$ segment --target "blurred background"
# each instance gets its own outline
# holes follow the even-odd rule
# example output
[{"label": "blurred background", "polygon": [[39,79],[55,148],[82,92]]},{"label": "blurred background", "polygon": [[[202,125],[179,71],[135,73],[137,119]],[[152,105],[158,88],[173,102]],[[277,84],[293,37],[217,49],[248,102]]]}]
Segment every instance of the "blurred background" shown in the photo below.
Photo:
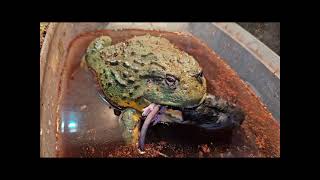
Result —
[{"label": "blurred background", "polygon": [[[267,46],[276,53],[280,56],[280,23],[250,23],[238,22],[239,25],[253,35]],[[49,23],[44,22],[40,22],[40,49],[41,49],[48,26]]]},{"label": "blurred background", "polygon": [[272,50],[280,56],[280,23],[238,23],[238,24],[249,32],[266,45]]}]

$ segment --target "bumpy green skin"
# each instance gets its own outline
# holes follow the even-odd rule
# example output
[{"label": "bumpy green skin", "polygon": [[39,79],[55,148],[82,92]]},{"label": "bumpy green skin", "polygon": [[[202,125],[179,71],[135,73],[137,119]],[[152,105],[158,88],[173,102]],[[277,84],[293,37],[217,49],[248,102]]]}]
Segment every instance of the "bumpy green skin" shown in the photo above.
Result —
[{"label": "bumpy green skin", "polygon": [[[102,90],[107,99],[120,107],[131,107],[139,111],[151,103],[176,107],[185,108],[193,107],[199,105],[202,101],[206,94],[206,81],[201,74],[201,69],[197,61],[191,56],[175,47],[167,39],[148,35],[134,37],[124,42],[121,42],[111,46],[111,38],[107,36],[103,36],[96,39],[88,46],[86,57],[86,62],[89,68],[93,70],[96,74]],[[175,77],[174,85],[168,84],[167,77]]]},{"label": "bumpy green skin", "polygon": [[[218,99],[214,96],[206,94],[206,81],[202,74],[202,71],[198,63],[193,57],[178,49],[166,39],[148,35],[131,38],[132,39],[112,45],[112,41],[110,37],[104,36],[97,38],[89,45],[85,58],[87,66],[94,71],[104,96],[111,104],[123,110],[120,116],[119,121],[120,126],[123,131],[122,136],[127,144],[136,144],[138,141],[143,150],[143,142],[139,133],[140,120],[142,109],[153,103],[165,106],[170,106],[161,120],[162,122],[188,124],[197,126],[210,131],[232,128],[241,125],[245,117],[241,109],[223,100]],[[143,133],[142,137],[144,137],[146,130],[142,128]],[[171,110],[177,108],[180,113]]]}]

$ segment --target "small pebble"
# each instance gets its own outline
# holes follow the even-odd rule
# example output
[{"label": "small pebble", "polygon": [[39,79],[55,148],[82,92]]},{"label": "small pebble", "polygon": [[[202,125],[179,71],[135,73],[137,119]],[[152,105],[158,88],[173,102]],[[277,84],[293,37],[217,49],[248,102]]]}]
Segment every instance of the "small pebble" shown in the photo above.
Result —
[{"label": "small pebble", "polygon": [[86,109],[88,107],[86,105],[82,105],[80,108],[80,111],[82,111]]}]

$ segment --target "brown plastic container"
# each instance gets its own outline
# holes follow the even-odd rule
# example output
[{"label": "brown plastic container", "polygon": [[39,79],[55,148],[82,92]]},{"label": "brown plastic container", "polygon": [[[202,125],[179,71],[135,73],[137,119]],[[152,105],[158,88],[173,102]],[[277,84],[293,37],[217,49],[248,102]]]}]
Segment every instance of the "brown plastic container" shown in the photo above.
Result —
[{"label": "brown plastic container", "polygon": [[[80,64],[76,62],[67,62],[70,58],[76,59],[83,55],[83,45],[95,37],[103,34],[112,35],[120,40],[128,38],[134,35],[139,35],[149,33],[155,35],[161,35],[196,58],[204,69],[204,74],[208,81],[208,92],[218,95],[237,104],[243,108],[246,114],[246,119],[242,126],[234,133],[230,144],[221,145],[217,144],[209,145],[211,152],[204,152],[201,145],[198,155],[196,147],[190,149],[184,145],[176,152],[172,150],[169,157],[280,157],[280,57],[244,30],[232,23],[50,23],[40,56],[40,119],[40,157],[47,157],[159,157],[151,153],[157,152],[162,156],[167,156],[154,149],[163,142],[151,142],[149,146],[150,154],[143,156],[136,154],[122,146],[117,147],[110,142],[106,144],[103,139],[95,136],[92,140],[92,132],[97,130],[95,126],[87,131],[83,130],[80,136],[61,136],[62,100],[68,88],[68,79],[72,69]],[[65,146],[72,141],[89,145],[75,146]],[[90,105],[81,105],[81,107],[90,109]],[[175,149],[168,145],[167,149]],[[103,151],[110,151],[109,155]],[[76,44],[82,42],[82,45]],[[66,151],[74,151],[74,153]]]}]

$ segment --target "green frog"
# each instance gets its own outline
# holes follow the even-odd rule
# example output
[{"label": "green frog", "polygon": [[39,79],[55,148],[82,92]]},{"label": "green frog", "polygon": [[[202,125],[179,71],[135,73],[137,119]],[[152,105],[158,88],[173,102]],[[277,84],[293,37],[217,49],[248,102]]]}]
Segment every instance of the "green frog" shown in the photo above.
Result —
[{"label": "green frog", "polygon": [[144,143],[147,130],[150,124],[165,123],[172,123],[191,124],[209,131],[232,128],[241,125],[245,117],[239,107],[222,99],[207,93],[207,85],[202,69],[197,61],[190,55],[174,46],[170,41],[162,37],[148,35],[137,36],[119,43],[112,44],[112,39],[108,36],[102,36],[95,39],[89,44],[85,56],[85,62],[87,66],[95,75],[101,93],[106,101],[115,108],[119,116],[119,124],[123,131],[122,135],[125,141],[129,144],[137,144],[139,152],[144,153]]}]

